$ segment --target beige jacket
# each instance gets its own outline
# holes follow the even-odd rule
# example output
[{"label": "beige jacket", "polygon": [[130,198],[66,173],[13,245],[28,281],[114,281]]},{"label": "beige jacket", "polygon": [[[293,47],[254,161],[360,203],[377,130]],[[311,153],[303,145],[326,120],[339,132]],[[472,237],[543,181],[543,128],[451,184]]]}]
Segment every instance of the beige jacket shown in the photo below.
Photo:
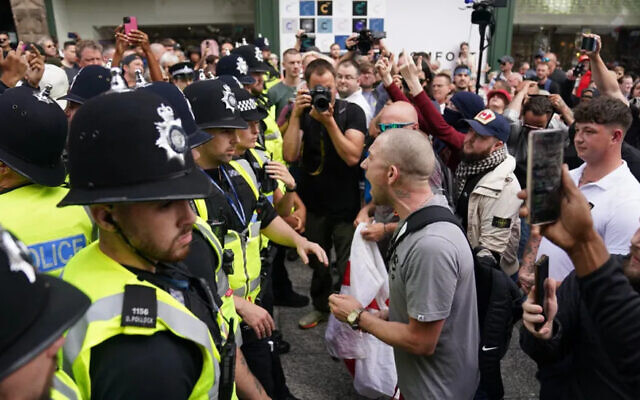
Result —
[{"label": "beige jacket", "polygon": [[517,195],[521,188],[514,174],[516,163],[514,157],[508,155],[506,159],[492,171],[483,176],[472,192],[469,199],[467,236],[473,248],[479,245],[501,255],[500,265],[504,272],[511,275],[517,272],[519,267],[517,253],[520,236],[520,220],[518,215],[521,202]]}]

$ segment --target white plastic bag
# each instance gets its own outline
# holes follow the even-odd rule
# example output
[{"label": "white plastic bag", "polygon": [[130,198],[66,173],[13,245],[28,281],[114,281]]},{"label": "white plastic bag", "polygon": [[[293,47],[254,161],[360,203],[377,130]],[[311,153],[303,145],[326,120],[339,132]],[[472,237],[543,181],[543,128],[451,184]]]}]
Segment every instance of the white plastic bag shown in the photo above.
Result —
[{"label": "white plastic bag", "polygon": [[[331,315],[325,335],[328,352],[334,357],[346,359],[356,359],[354,383],[354,387],[359,394],[371,398],[376,398],[382,396],[393,396],[397,378],[392,347],[369,334],[354,330],[346,324],[340,322]],[[341,286],[341,293],[351,295],[366,307],[375,299],[381,310],[387,309],[386,302],[389,296],[388,275],[381,255],[375,242],[364,240],[360,232],[367,224],[360,224],[356,229],[351,247],[349,285]]]}]

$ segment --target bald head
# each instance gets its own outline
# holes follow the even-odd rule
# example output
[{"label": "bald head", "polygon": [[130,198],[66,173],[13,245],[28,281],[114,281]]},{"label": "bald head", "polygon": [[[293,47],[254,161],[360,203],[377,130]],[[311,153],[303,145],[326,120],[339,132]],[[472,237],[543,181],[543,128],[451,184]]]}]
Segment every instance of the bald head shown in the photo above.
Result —
[{"label": "bald head", "polygon": [[415,125],[409,126],[408,129],[418,129],[418,116],[416,110],[410,103],[403,101],[398,101],[384,107],[380,114],[379,122],[383,124],[396,123],[411,123]]},{"label": "bald head", "polygon": [[381,134],[374,143],[379,157],[383,159],[390,165],[394,165],[399,171],[399,183],[406,184],[421,182],[427,183],[434,170],[435,162],[435,156],[431,144],[426,136],[419,131],[415,130],[400,128],[402,129],[392,129]]},{"label": "bald head", "polygon": [[547,53],[545,53],[545,59],[546,57],[548,59],[547,63],[549,66],[551,72],[553,72],[557,66],[557,55],[556,57],[555,53],[549,52]]}]

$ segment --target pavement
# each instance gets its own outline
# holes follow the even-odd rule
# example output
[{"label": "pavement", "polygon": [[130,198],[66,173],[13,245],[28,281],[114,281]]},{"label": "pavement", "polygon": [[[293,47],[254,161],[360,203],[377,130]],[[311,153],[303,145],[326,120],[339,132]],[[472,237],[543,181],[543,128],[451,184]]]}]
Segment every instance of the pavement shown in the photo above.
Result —
[{"label": "pavement", "polygon": [[[313,309],[310,305],[304,308],[275,307],[275,320],[285,339],[291,343],[290,353],[280,356],[289,387],[293,395],[303,400],[341,400],[350,399],[359,400],[367,398],[358,395],[353,388],[352,379],[342,361],[334,361],[327,353],[324,341],[326,322],[306,331],[298,328],[298,319]],[[535,377],[536,367],[534,362],[523,353],[518,344],[518,332],[520,323],[514,329],[510,348],[502,361],[502,372],[505,389],[505,399],[514,400],[527,400],[538,399],[539,385]],[[298,261],[285,263],[295,290],[299,293],[308,295],[311,278],[311,269]]]}]

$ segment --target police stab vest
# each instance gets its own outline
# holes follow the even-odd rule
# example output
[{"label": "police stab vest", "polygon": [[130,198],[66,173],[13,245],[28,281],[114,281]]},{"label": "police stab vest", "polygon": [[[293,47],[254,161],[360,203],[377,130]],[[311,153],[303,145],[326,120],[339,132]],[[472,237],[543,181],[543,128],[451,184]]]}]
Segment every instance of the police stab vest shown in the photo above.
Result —
[{"label": "police stab vest", "polygon": [[[95,242],[78,253],[66,266],[64,279],[81,290],[91,298],[92,304],[83,317],[68,331],[62,351],[62,363],[64,370],[73,376],[83,398],[91,398],[91,379],[90,375],[91,349],[112,337],[119,335],[140,335],[149,336],[162,331],[168,331],[181,338],[192,342],[201,350],[203,364],[201,373],[188,399],[216,399],[218,394],[220,356],[206,324],[195,316],[182,304],[162,289],[148,282],[139,280],[137,276],[104,254],[99,247],[99,243]],[[134,305],[130,308],[122,309],[128,292],[133,289],[147,293],[155,291],[155,298],[147,299],[149,307]]]},{"label": "police stab vest", "polygon": [[28,248],[33,260],[33,264],[37,267],[39,271],[60,277],[67,262],[84,247],[91,242],[93,225],[85,209],[79,206],[73,206],[61,208],[56,207],[57,203],[67,194],[68,189],[60,187],[47,187],[35,184],[30,184],[10,191],[0,195],[0,223],[23,241]]},{"label": "police stab vest", "polygon": [[[260,223],[257,219],[257,210],[253,210],[252,217],[248,225],[243,232],[228,230],[224,240],[224,248],[230,250],[234,253],[233,274],[228,276],[230,288],[233,290],[233,294],[253,302],[260,291],[260,279],[261,265],[260,252],[261,246]],[[259,198],[258,184],[254,173],[246,160],[241,159],[228,163],[239,175],[243,177],[251,188],[255,198]],[[204,220],[209,221],[208,215],[215,215],[218,210],[208,210],[204,199],[196,199],[195,204],[197,214]]]}]

